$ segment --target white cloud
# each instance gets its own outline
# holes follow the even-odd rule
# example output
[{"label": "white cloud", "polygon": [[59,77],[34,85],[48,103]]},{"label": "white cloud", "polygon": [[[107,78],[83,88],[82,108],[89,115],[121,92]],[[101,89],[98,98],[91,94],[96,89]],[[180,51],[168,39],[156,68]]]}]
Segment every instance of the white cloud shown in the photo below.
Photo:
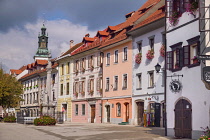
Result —
[{"label": "white cloud", "polygon": [[[6,33],[0,33],[0,61],[10,69],[17,69],[24,65],[28,64],[33,62],[33,57],[35,54],[38,47],[38,34],[41,30],[43,20],[39,19],[36,23],[33,24],[29,23],[25,25],[23,30],[16,28],[11,29]],[[81,42],[85,34],[89,33],[91,37],[95,36],[96,35],[96,31],[89,31],[87,26],[77,25],[74,24],[67,20],[50,20],[52,21],[47,21],[45,22],[45,26],[46,26],[49,38],[48,43],[48,49],[51,50],[53,57],[57,57],[58,56],[69,48],[69,42],[70,40],[74,40],[75,44]]]}]

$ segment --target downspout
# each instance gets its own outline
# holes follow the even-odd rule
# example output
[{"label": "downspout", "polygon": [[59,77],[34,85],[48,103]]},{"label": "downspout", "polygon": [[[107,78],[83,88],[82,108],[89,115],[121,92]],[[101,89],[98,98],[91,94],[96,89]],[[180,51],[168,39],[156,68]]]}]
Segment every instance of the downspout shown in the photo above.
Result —
[{"label": "downspout", "polygon": [[[165,110],[165,115],[164,113],[165,117],[165,136],[167,136],[167,110],[166,112],[167,108],[166,110],[167,105],[166,98],[167,100],[166,94],[167,88],[166,90],[167,80],[167,72],[166,67],[167,63],[166,65],[166,60],[167,56],[166,58],[167,46],[167,39],[166,35],[167,37],[166,33],[167,35],[166,29],[167,31],[166,22],[167,22],[166,17],[167,12],[164,13],[166,13],[165,16],[165,26],[164,24],[165,28],[165,62],[164,66],[165,64],[164,69],[164,95],[165,105],[164,103],[165,107],[164,106]],[[167,9],[167,0],[165,0],[165,6]],[[166,11],[168,10],[166,9],[165,9]]]}]

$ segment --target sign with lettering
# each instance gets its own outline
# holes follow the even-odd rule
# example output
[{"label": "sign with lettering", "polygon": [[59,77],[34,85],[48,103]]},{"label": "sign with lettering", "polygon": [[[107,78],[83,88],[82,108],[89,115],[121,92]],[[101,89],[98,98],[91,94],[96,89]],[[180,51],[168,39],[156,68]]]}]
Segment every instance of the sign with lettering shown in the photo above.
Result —
[{"label": "sign with lettering", "polygon": [[200,60],[210,60],[210,55],[199,55],[196,57]]},{"label": "sign with lettering", "polygon": [[203,70],[203,78],[205,82],[210,83],[210,66],[206,66],[208,67],[204,67]]}]

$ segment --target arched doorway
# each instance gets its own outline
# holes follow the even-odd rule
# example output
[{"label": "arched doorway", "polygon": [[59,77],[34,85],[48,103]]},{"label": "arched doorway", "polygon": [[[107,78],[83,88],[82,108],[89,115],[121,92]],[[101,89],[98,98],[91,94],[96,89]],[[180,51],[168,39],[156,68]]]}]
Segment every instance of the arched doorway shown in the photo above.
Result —
[{"label": "arched doorway", "polygon": [[144,124],[143,113],[144,115],[144,102],[136,102],[137,106],[137,124],[141,126],[145,125]]},{"label": "arched doorway", "polygon": [[188,101],[184,99],[181,99],[176,103],[175,108],[175,137],[184,138],[191,138],[192,128],[192,106]]}]

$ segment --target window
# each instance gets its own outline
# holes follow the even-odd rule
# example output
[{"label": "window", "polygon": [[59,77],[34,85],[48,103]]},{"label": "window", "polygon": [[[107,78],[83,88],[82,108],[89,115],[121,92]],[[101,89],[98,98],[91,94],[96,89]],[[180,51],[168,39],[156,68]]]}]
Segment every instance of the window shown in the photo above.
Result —
[{"label": "window", "polygon": [[154,71],[149,71],[148,74],[149,78],[148,83],[149,81],[148,85],[148,88],[153,88],[154,86]]},{"label": "window", "polygon": [[87,59],[83,58],[82,59],[81,64],[81,68],[82,72],[85,72],[85,68],[86,68],[85,64],[85,60]]},{"label": "window", "polygon": [[91,79],[90,82],[90,92],[93,92],[94,90],[94,79]]},{"label": "window", "polygon": [[76,63],[76,72],[80,71],[79,70],[79,60],[77,60]]},{"label": "window", "polygon": [[67,74],[71,73],[70,72],[70,62],[68,62],[67,65]]},{"label": "window", "polygon": [[118,88],[118,76],[114,76],[114,90],[117,90]]},{"label": "window", "polygon": [[69,81],[66,86],[67,90],[66,91],[66,95],[69,95]]},{"label": "window", "polygon": [[150,48],[151,50],[154,49],[154,37],[156,36],[152,36],[148,38],[149,40]]},{"label": "window", "polygon": [[107,53],[107,61],[106,65],[110,65],[110,53]]},{"label": "window", "polygon": [[55,74],[53,74],[52,77],[52,83],[54,86],[55,82]]},{"label": "window", "polygon": [[106,77],[106,91],[109,91],[109,82],[110,82],[108,77],[107,79]]},{"label": "window", "polygon": [[82,115],[85,115],[85,104],[82,104]]},{"label": "window", "polygon": [[78,116],[78,104],[75,104],[75,115]]},{"label": "window", "polygon": [[118,50],[116,50],[115,53],[115,63],[118,63]]},{"label": "window", "polygon": [[181,70],[181,69],[183,65],[183,53],[182,42],[178,43],[169,47],[173,48],[172,49],[172,51],[167,52],[166,57],[167,62],[166,66],[168,70],[177,71],[177,70]]},{"label": "window", "polygon": [[61,67],[61,75],[64,75],[64,64],[62,64]]},{"label": "window", "polygon": [[137,43],[137,48],[139,53],[142,53],[142,41],[138,42]]},{"label": "window", "polygon": [[136,74],[136,89],[138,90],[142,88],[142,82],[141,84],[142,78],[140,73],[138,74]]},{"label": "window", "polygon": [[127,74],[124,74],[123,77],[123,89],[127,89]]},{"label": "window", "polygon": [[94,55],[90,56],[90,67],[93,67],[94,65],[94,60],[93,62],[94,56],[92,56]]},{"label": "window", "polygon": [[117,111],[117,117],[120,117],[121,115],[121,105],[122,104],[118,103],[116,105],[117,109],[116,107]]},{"label": "window", "polygon": [[53,101],[57,100],[56,99],[55,96],[55,92],[53,92]]},{"label": "window", "polygon": [[81,87],[82,85],[81,90],[82,88],[82,93],[85,93],[85,81],[82,81]]},{"label": "window", "polygon": [[97,91],[100,93],[102,93],[102,77],[98,77],[97,80]]},{"label": "window", "polygon": [[126,46],[123,50],[123,60],[126,61],[127,61],[127,51],[128,51]]},{"label": "window", "polygon": [[60,87],[60,94],[62,97],[63,93],[63,84],[61,84]]}]

